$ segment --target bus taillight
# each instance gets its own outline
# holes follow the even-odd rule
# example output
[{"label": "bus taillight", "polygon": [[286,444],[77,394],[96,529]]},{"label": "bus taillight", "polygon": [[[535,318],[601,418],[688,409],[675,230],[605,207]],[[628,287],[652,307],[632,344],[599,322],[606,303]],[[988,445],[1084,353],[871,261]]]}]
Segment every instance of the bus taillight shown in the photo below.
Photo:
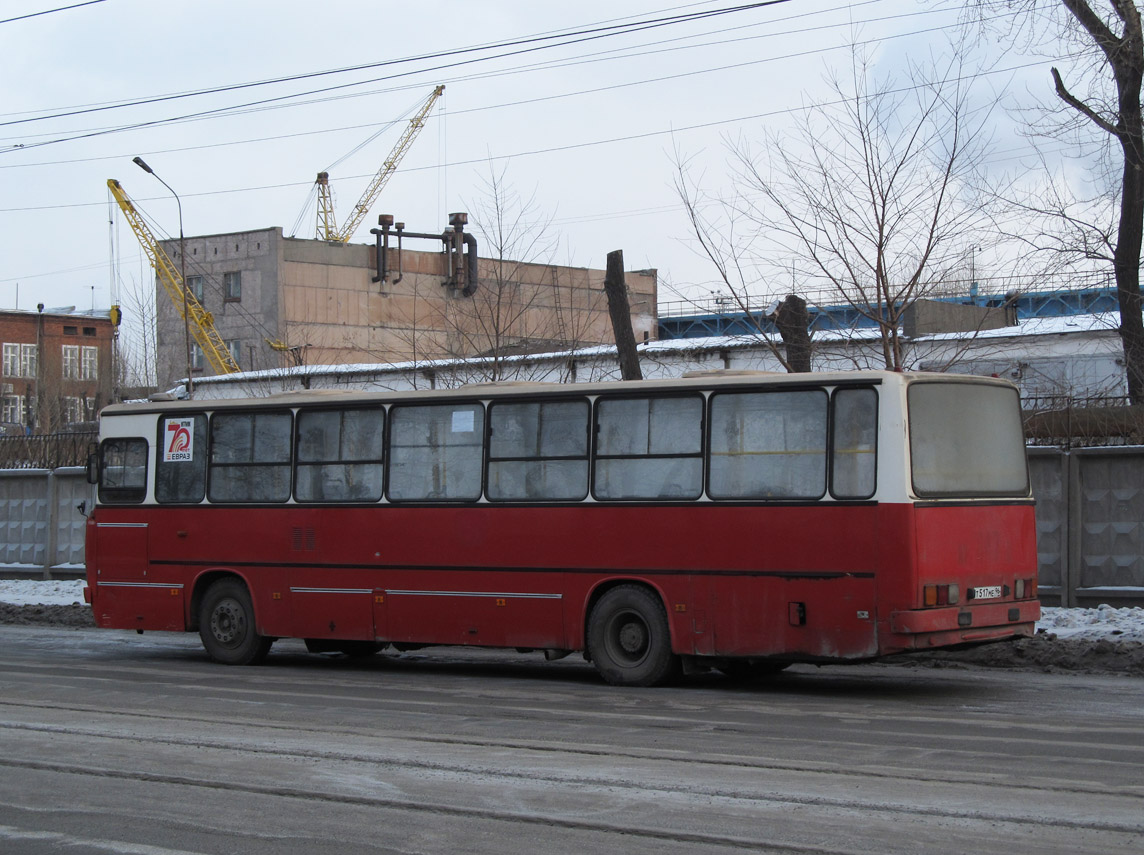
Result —
[{"label": "bus taillight", "polygon": [[1036,598],[1037,594],[1037,579],[1034,577],[1027,579],[1019,579],[1015,581],[1014,588],[1015,599],[1029,599]]},{"label": "bus taillight", "polygon": [[956,605],[959,601],[960,592],[958,584],[946,584],[942,585],[924,585],[924,606],[933,606]]}]

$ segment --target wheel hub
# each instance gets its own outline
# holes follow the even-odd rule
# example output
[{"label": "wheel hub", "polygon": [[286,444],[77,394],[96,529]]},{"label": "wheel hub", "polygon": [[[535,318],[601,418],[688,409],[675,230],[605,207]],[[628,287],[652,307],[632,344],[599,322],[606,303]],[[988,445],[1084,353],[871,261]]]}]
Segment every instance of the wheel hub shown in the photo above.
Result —
[{"label": "wheel hub", "polygon": [[244,629],[241,611],[233,601],[225,601],[218,604],[211,615],[211,627],[212,633],[221,644],[232,644],[242,633]]},{"label": "wheel hub", "polygon": [[630,655],[637,655],[646,648],[648,635],[646,627],[641,622],[629,621],[621,626],[618,635],[618,642],[623,651]]}]

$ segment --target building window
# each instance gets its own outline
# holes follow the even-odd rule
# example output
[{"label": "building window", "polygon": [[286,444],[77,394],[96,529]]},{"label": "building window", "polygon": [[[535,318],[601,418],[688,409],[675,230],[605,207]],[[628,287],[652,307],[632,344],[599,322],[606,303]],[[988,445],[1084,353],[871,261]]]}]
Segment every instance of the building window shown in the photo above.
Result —
[{"label": "building window", "polygon": [[36,345],[32,344],[10,343],[3,343],[3,363],[2,370],[4,376],[32,378],[36,377],[37,369],[37,354]]},{"label": "building window", "polygon": [[16,343],[3,343],[3,355],[2,370],[3,376],[10,377],[16,377],[21,376],[20,371],[20,344]]},{"label": "building window", "polygon": [[236,366],[240,366],[242,345],[240,340],[230,340],[225,343],[228,351]]},{"label": "building window", "polygon": [[191,371],[200,371],[204,370],[205,362],[204,352],[198,344],[192,343],[191,348]]},{"label": "building window", "polygon": [[78,327],[74,326],[64,326],[63,331],[64,335],[78,335]]},{"label": "building window", "polygon": [[227,301],[240,301],[242,294],[241,271],[225,272],[223,276],[224,298]]},{"label": "building window", "polygon": [[81,349],[81,379],[86,380],[98,380],[98,358],[99,352],[98,347],[92,346],[83,346]]},{"label": "building window", "polygon": [[204,277],[200,275],[187,276],[187,287],[190,292],[201,305],[204,301]]},{"label": "building window", "polygon": [[21,376],[28,378],[35,378],[38,373],[38,354],[37,345],[33,344],[21,344]]},{"label": "building window", "polygon": [[25,398],[14,393],[12,384],[5,384],[3,388],[3,395],[0,399],[0,422],[11,424],[25,424],[26,406]]},{"label": "building window", "polygon": [[84,402],[82,398],[76,397],[64,397],[64,420],[65,424],[74,424],[84,420]]},{"label": "building window", "polygon": [[83,327],[83,335],[89,337],[96,337],[96,327]]},{"label": "building window", "polygon": [[79,346],[65,345],[62,348],[63,362],[62,377],[66,379],[78,379],[80,375],[80,350]]}]

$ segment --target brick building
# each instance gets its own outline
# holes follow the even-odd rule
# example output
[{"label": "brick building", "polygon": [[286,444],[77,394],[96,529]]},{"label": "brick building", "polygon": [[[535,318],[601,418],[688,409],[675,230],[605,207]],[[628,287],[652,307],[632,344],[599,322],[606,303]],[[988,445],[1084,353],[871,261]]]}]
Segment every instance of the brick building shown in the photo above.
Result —
[{"label": "brick building", "polygon": [[111,402],[114,388],[113,355],[113,325],[108,311],[77,312],[73,309],[44,309],[36,311],[0,310],[0,419],[7,432],[52,433],[66,430],[71,426],[94,421],[100,408]]},{"label": "brick building", "polygon": [[[604,270],[479,258],[479,287],[471,293],[449,286],[450,255],[442,251],[412,250],[410,246],[432,247],[432,242],[406,242],[399,254],[394,247],[387,255],[390,274],[385,283],[374,282],[377,252],[374,246],[284,237],[281,228],[185,238],[187,286],[211,314],[217,331],[242,371],[255,371],[300,365],[336,365],[515,354],[614,342],[603,284]],[[157,377],[160,388],[168,388],[187,375],[184,322],[164,290],[157,285]],[[656,338],[657,276],[653,269],[626,274],[636,341]],[[204,377],[214,373],[198,348],[192,347],[192,377]],[[161,244],[176,266],[180,265],[178,239]]]}]

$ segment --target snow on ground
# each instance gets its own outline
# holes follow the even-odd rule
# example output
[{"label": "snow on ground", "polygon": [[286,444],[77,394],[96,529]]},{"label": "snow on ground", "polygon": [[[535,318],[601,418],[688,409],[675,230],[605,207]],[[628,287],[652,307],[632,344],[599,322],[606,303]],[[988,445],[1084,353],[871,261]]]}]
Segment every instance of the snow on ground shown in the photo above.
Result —
[{"label": "snow on ground", "polygon": [[21,580],[0,580],[0,602],[18,605],[61,605],[84,604],[83,589],[85,582],[81,580],[61,580],[43,581]]},{"label": "snow on ground", "polygon": [[[1042,618],[1038,623],[1038,629],[1055,634],[1059,637],[1090,640],[1131,641],[1144,642],[1144,608],[1118,608],[1106,605],[1088,609],[1044,608]],[[62,581],[0,580],[0,602],[16,605],[60,605],[83,604],[83,587],[85,582],[81,580]]]}]

